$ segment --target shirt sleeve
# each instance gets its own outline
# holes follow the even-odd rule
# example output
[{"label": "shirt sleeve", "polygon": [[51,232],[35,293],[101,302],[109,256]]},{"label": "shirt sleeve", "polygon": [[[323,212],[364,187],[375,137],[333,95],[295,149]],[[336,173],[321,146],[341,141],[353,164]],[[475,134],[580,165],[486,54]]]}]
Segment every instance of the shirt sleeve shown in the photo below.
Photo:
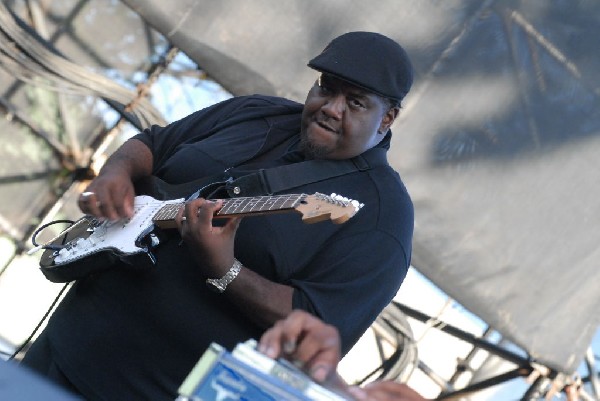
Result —
[{"label": "shirt sleeve", "polygon": [[134,137],[147,145],[150,149],[154,158],[154,170],[160,168],[175,152],[178,146],[185,143],[197,142],[214,134],[219,123],[230,115],[243,104],[243,98],[232,98],[195,112],[164,127],[154,125],[146,129]]},{"label": "shirt sleeve", "polygon": [[[236,97],[226,100],[198,111],[165,127],[153,126],[134,137],[142,141],[151,149],[154,159],[154,171],[160,169],[177,151],[180,146],[202,142],[205,139],[218,136],[230,141],[229,150],[234,146],[248,148],[248,130],[262,136],[267,119],[301,114],[302,105],[287,99],[258,95]],[[265,121],[256,132],[252,131],[257,129],[247,125],[257,121]],[[236,131],[235,127],[244,127],[244,129]]]},{"label": "shirt sleeve", "polygon": [[406,275],[408,268],[406,253],[402,246],[395,238],[381,231],[370,231],[331,241],[313,258],[308,266],[291,279],[291,283],[294,287],[293,307],[306,310],[338,328],[342,341],[342,351],[345,355],[360,337],[370,326],[383,308],[393,299]]}]

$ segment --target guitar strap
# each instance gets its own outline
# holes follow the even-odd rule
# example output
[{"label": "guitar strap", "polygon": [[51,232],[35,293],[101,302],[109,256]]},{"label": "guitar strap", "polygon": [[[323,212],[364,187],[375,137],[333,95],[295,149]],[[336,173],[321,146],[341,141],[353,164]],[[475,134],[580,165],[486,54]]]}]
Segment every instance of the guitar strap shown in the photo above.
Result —
[{"label": "guitar strap", "polygon": [[235,179],[228,179],[226,186],[229,197],[272,195],[289,189],[358,171],[365,171],[377,166],[387,165],[386,148],[372,148],[363,154],[347,160],[310,160],[266,169],[262,169]]},{"label": "guitar strap", "polygon": [[386,148],[372,148],[361,155],[345,160],[312,160],[269,168],[262,168],[236,178],[229,174],[229,170],[214,176],[207,177],[180,184],[166,184],[156,178],[139,186],[143,189],[138,193],[148,193],[159,199],[172,199],[182,197],[193,199],[201,196],[207,198],[254,196],[272,195],[296,187],[359,171],[365,171],[378,166],[387,165]]}]

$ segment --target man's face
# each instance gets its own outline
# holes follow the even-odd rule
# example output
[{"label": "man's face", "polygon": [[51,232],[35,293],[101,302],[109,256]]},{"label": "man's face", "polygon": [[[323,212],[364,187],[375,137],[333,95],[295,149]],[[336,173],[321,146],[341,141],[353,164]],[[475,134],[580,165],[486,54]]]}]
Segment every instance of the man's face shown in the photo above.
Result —
[{"label": "man's face", "polygon": [[347,159],[358,155],[378,144],[382,140],[398,114],[399,108],[395,107],[391,108],[385,100],[379,96],[337,78],[331,75],[323,74],[311,89],[308,94],[302,114],[301,145],[308,157],[327,159]]}]

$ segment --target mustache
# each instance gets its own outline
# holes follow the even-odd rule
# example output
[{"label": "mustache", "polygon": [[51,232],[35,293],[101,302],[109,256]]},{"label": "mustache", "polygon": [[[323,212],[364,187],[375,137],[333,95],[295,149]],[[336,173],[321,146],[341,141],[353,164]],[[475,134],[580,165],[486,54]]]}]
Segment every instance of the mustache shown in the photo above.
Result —
[{"label": "mustache", "polygon": [[315,119],[315,123],[321,127],[327,130],[335,133],[339,133],[339,127],[337,127],[337,124],[331,124],[331,118],[326,117],[324,118],[317,118]]}]

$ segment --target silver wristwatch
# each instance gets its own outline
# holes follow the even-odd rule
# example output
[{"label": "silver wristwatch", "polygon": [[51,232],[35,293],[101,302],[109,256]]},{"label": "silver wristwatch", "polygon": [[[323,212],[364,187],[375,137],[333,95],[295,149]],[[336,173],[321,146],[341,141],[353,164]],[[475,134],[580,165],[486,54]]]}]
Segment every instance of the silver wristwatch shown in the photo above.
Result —
[{"label": "silver wristwatch", "polygon": [[212,279],[210,278],[206,280],[206,283],[209,287],[217,292],[222,293],[226,290],[227,286],[235,279],[241,270],[242,266],[241,262],[235,259],[233,264],[226,274],[222,277],[218,279]]}]

